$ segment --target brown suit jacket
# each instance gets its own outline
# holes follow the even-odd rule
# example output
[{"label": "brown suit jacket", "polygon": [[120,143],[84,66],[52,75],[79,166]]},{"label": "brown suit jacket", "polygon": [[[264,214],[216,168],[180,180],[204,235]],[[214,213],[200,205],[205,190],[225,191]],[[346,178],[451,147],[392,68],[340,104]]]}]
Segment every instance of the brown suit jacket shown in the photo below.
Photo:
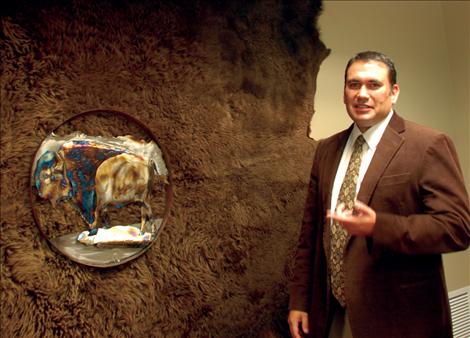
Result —
[{"label": "brown suit jacket", "polygon": [[[446,252],[464,250],[470,245],[470,221],[469,202],[455,148],[447,136],[434,130],[407,121],[394,114],[384,133],[362,183],[357,199],[367,204],[377,212],[376,225],[372,237],[351,237],[345,250],[345,294],[352,332],[355,338],[439,338],[452,337],[450,313],[441,255]],[[290,289],[290,309],[309,312],[310,337],[327,337],[333,314],[337,306],[331,295],[328,274],[329,237],[328,224],[325,215],[330,206],[332,186],[343,149],[352,128],[319,142],[314,158],[306,205]]]}]

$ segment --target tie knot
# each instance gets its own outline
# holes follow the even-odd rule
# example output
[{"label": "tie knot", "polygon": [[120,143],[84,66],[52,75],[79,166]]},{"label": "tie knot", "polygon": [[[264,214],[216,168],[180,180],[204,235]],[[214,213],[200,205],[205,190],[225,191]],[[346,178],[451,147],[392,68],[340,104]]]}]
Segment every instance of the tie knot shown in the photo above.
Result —
[{"label": "tie knot", "polygon": [[358,149],[362,149],[362,147],[365,142],[365,140],[363,136],[361,135],[359,135],[355,141],[354,146],[354,150]]}]

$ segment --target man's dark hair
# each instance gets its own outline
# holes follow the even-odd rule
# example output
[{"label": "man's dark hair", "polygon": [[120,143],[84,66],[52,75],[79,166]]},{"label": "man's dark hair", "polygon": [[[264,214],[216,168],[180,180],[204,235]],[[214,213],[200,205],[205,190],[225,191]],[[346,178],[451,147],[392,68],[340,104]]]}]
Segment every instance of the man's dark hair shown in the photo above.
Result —
[{"label": "man's dark hair", "polygon": [[373,51],[364,51],[366,52],[361,52],[352,57],[348,62],[345,71],[345,82],[347,77],[347,72],[349,68],[354,62],[361,61],[367,62],[368,61],[375,61],[383,63],[387,66],[389,71],[388,73],[391,86],[395,85],[397,82],[397,74],[394,63],[391,58],[382,53]]}]

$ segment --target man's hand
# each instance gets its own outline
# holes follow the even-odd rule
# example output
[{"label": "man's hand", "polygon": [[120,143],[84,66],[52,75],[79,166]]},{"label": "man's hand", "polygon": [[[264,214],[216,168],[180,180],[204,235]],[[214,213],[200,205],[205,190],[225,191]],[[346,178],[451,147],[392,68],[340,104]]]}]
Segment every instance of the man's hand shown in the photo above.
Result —
[{"label": "man's hand", "polygon": [[298,338],[305,337],[307,333],[308,335],[309,330],[308,325],[308,313],[302,311],[292,310],[289,312],[288,321],[289,325],[291,334],[293,338]]},{"label": "man's hand", "polygon": [[344,204],[340,203],[337,207],[335,212],[333,214],[329,209],[327,212],[327,217],[336,221],[347,230],[350,235],[363,236],[371,236],[373,232],[375,226],[376,220],[376,214],[374,210],[365,204],[361,202],[356,200],[352,211],[350,210],[346,210]]}]

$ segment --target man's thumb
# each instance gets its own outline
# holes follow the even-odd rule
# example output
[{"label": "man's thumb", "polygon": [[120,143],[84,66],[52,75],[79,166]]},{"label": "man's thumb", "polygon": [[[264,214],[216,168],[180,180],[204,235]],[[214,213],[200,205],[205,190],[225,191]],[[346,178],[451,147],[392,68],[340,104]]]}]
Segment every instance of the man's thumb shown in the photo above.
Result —
[{"label": "man's thumb", "polygon": [[302,319],[302,329],[304,333],[308,334],[309,330],[308,317],[306,316],[305,315]]}]

